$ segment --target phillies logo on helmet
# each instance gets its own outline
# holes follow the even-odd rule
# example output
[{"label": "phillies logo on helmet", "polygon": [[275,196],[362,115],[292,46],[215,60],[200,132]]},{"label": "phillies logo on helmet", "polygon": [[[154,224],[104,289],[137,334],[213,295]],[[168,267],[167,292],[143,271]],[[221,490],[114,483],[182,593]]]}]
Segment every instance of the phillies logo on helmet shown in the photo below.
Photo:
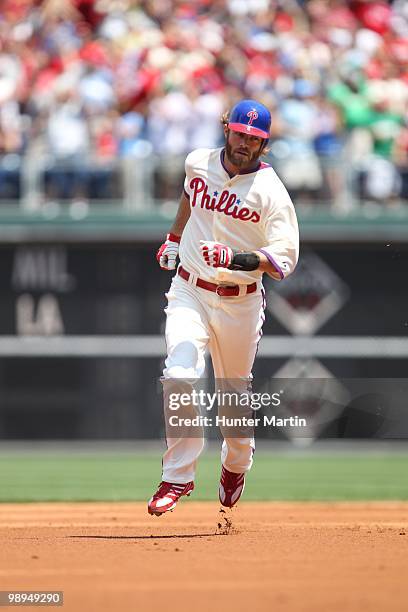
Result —
[{"label": "phillies logo on helmet", "polygon": [[247,115],[249,118],[248,125],[252,125],[253,121],[257,119],[258,117],[258,112],[255,110],[250,110],[247,114]]}]

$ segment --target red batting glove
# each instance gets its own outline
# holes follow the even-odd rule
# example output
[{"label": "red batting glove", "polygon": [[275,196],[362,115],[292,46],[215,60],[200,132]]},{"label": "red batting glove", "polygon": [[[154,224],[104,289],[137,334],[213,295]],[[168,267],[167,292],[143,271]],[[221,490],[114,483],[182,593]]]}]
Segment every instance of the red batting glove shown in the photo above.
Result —
[{"label": "red batting glove", "polygon": [[229,247],[223,244],[211,241],[201,241],[201,249],[204,259],[209,266],[216,267],[222,267],[227,268],[231,265],[234,255],[233,250]]},{"label": "red batting glove", "polygon": [[161,268],[167,270],[174,270],[176,267],[176,261],[179,249],[180,237],[174,234],[170,233],[166,235],[166,240],[160,247],[156,254],[156,258]]}]

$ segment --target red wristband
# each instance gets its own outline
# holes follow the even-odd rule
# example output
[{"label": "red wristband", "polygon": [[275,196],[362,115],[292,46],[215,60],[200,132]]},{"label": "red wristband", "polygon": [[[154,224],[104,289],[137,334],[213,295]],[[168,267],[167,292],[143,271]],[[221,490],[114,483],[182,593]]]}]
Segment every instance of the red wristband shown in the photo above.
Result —
[{"label": "red wristband", "polygon": [[176,235],[172,233],[168,233],[170,234],[167,234],[166,239],[167,240],[178,243],[180,243],[181,237]]}]

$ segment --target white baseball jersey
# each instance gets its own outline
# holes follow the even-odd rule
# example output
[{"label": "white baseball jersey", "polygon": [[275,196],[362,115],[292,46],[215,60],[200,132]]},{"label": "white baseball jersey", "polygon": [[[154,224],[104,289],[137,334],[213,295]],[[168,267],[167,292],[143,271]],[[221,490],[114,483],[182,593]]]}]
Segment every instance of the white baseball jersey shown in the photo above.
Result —
[{"label": "white baseball jersey", "polygon": [[290,274],[296,266],[299,250],[299,236],[297,219],[293,204],[284,186],[270,165],[260,162],[256,170],[231,177],[225,167],[223,162],[224,149],[197,149],[187,156],[185,164],[186,176],[184,186],[185,192],[190,201],[191,214],[182,234],[179,253],[181,265],[188,271],[200,277],[216,283],[237,284],[249,284],[263,276],[260,270],[248,272],[209,267],[203,259],[200,248],[200,240],[212,240],[225,244],[234,249],[249,251],[257,250],[263,252],[277,271],[275,278],[282,279]]}]

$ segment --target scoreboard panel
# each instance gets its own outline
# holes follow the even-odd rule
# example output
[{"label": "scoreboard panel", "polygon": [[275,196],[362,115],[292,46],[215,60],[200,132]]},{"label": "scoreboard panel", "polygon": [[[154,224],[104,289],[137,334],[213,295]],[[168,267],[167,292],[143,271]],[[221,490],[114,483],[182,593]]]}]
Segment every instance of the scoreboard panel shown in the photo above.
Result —
[{"label": "scoreboard panel", "polygon": [[36,245],[0,246],[0,284],[2,295],[0,310],[0,334],[43,335],[142,334],[159,333],[163,317],[162,310],[165,303],[164,293],[169,285],[169,275],[158,273],[150,251],[143,247],[118,244],[82,245],[69,244],[63,245]]},{"label": "scoreboard panel", "polygon": [[[159,269],[154,257],[157,244],[90,243],[86,244],[65,243],[56,245],[45,244],[0,245],[0,335],[49,335],[162,334],[164,320],[165,292],[170,284],[171,273]],[[340,245],[331,243],[310,249],[303,247],[298,269],[291,278],[280,283],[265,279],[266,290],[282,294],[281,305],[289,304],[303,316],[310,307],[312,302],[337,292],[340,284],[344,295],[328,318],[322,307],[316,314],[327,318],[317,321],[313,332],[335,335],[406,335],[408,328],[408,294],[405,280],[408,261],[408,248],[401,246],[396,249],[389,245]],[[294,333],[284,316],[274,316],[274,310],[270,307],[263,333]]]}]

